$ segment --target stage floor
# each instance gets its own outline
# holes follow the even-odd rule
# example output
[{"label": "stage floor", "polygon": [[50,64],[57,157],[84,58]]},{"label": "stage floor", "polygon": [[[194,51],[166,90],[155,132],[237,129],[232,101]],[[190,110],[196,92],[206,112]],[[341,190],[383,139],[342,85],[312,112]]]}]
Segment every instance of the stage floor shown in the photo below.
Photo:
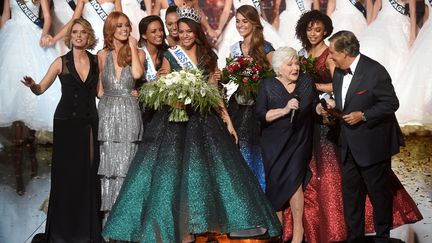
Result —
[{"label": "stage floor", "polygon": [[[49,193],[50,182],[51,145],[38,145],[33,152],[32,147],[24,144],[22,152],[23,156],[22,162],[17,163],[15,157],[17,153],[11,141],[13,130],[9,128],[0,128],[0,143],[4,146],[0,151],[0,243],[30,243],[33,235],[44,231],[46,215],[40,208]],[[417,136],[411,135],[406,139],[407,145],[401,153],[393,158],[393,168],[399,179],[416,202],[424,217],[422,221],[409,225],[405,225],[393,230],[390,236],[409,242],[430,243],[432,240],[432,136]],[[32,159],[32,153],[36,154],[36,160]]]}]

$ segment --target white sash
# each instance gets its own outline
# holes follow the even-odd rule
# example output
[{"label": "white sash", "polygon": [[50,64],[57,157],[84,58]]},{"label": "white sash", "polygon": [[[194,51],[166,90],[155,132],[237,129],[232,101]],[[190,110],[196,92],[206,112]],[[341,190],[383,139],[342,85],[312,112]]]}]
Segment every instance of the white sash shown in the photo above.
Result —
[{"label": "white sash", "polygon": [[240,46],[240,42],[237,42],[231,46],[230,49],[230,56],[234,58],[234,57],[243,56],[243,54]]},{"label": "white sash", "polygon": [[252,0],[253,3],[256,9],[260,12],[260,0]]},{"label": "white sash", "polygon": [[304,4],[304,1],[302,0],[295,0],[299,9],[301,13],[305,13],[306,11]]},{"label": "white sash", "polygon": [[174,57],[180,66],[184,69],[194,69],[198,68],[196,66],[183,50],[178,46],[173,46],[168,49],[169,51]]},{"label": "white sash", "polygon": [[144,46],[142,49],[142,51],[143,49],[146,55],[147,68],[146,71],[146,80],[149,82],[154,81],[157,77],[157,72],[155,68],[154,64],[150,55],[148,51]]},{"label": "white sash", "polygon": [[[42,29],[43,27],[43,21],[30,10],[24,1],[25,0],[16,0],[17,3],[20,8],[27,17],[36,25]],[[7,1],[9,0],[4,0]]]},{"label": "white sash", "polygon": [[99,16],[103,21],[105,21],[108,15],[104,10],[101,5],[97,0],[90,0],[89,2]]},{"label": "white sash", "polygon": [[392,5],[395,10],[404,15],[407,15],[407,11],[404,5],[402,5],[395,0],[389,0],[390,4]]}]

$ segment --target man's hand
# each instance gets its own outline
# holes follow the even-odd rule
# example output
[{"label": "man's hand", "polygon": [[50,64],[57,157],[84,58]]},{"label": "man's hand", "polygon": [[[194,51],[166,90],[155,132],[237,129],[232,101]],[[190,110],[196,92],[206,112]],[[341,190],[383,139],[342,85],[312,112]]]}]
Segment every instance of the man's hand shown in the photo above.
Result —
[{"label": "man's hand", "polygon": [[362,121],[363,121],[363,113],[360,111],[355,111],[357,112],[352,112],[348,114],[343,116],[344,121],[348,123],[350,125],[355,125]]}]

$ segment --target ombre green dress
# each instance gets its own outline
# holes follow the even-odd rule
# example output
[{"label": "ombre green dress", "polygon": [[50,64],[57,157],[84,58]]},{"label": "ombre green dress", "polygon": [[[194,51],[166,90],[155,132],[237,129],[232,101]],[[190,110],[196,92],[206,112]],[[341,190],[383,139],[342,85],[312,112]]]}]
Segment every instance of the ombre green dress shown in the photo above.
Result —
[{"label": "ombre green dress", "polygon": [[[261,189],[255,177],[247,165],[227,129],[225,124],[216,112],[205,115],[189,112],[189,121],[181,123],[168,122],[168,109],[155,112],[145,130],[143,138],[135,158],[132,163],[119,195],[103,231],[103,235],[112,239],[139,242],[180,242],[188,233],[197,234],[207,232],[227,233],[260,227],[266,229],[269,236],[278,236],[281,232],[281,227],[275,213]],[[166,56],[170,62],[172,70],[180,70],[179,66],[168,51]]]}]

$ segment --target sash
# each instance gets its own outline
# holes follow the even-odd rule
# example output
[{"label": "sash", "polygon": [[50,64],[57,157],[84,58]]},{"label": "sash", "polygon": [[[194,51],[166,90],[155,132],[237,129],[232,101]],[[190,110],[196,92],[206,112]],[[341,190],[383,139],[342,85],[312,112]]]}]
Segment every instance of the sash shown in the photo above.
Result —
[{"label": "sash", "polygon": [[399,4],[396,0],[389,0],[390,4],[392,5],[395,10],[403,15],[407,15],[407,10],[404,5]]},{"label": "sash", "polygon": [[99,16],[102,20],[103,21],[105,21],[108,15],[104,10],[97,0],[90,0],[89,2]]},{"label": "sash", "polygon": [[75,11],[76,5],[74,0],[66,0],[67,3],[73,11],[74,9]]},{"label": "sash", "polygon": [[240,46],[240,42],[237,42],[231,46],[230,49],[230,56],[234,58],[234,57],[243,56],[243,54]]},{"label": "sash", "polygon": [[169,51],[173,56],[176,60],[179,65],[184,69],[194,69],[198,68],[196,66],[182,49],[178,46],[174,46],[168,49]]},{"label": "sash", "polygon": [[302,0],[295,0],[298,7],[301,13],[305,13],[306,11],[304,4],[304,1]]},{"label": "sash", "polygon": [[146,55],[146,61],[147,65],[146,74],[146,80],[149,82],[154,81],[157,77],[157,72],[155,68],[154,64],[148,51],[146,48],[142,48],[144,51]]},{"label": "sash", "polygon": [[260,11],[260,0],[252,0],[252,2],[255,7],[258,11],[259,13]]},{"label": "sash", "polygon": [[[25,0],[16,0],[16,1],[18,5],[26,16],[36,25],[40,28],[43,29],[43,21],[30,10],[24,1]],[[4,0],[7,1],[9,0]]]},{"label": "sash", "polygon": [[145,5],[144,0],[137,0],[137,1],[140,6],[141,10],[146,11],[146,9]]},{"label": "sash", "polygon": [[364,7],[358,0],[349,0],[353,5],[355,7],[362,13],[365,18],[367,17],[366,9]]},{"label": "sash", "polygon": [[305,48],[303,48],[298,51],[298,55],[299,57],[303,57],[307,58],[308,56],[307,52]]}]

